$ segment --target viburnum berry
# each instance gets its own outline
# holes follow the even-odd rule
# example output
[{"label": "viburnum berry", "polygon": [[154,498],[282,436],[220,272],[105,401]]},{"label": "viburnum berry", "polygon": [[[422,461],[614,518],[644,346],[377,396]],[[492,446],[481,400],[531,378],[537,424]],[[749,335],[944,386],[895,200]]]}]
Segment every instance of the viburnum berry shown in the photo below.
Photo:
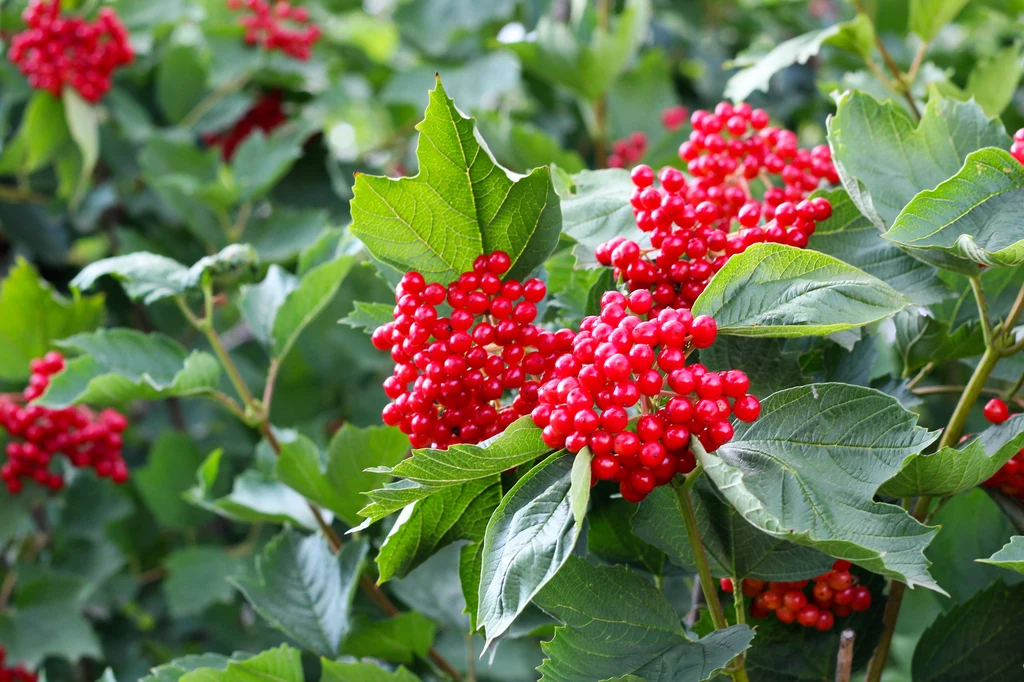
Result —
[{"label": "viburnum berry", "polygon": [[1024,128],[1017,130],[1013,137],[1013,142],[1010,149],[1010,153],[1022,164],[1024,164]]},{"label": "viburnum berry", "polygon": [[225,161],[230,161],[238,147],[252,134],[258,130],[268,134],[285,123],[288,119],[283,107],[282,97],[280,91],[274,91],[263,96],[229,129],[219,133],[212,133],[204,136],[203,141],[208,147],[220,147],[222,155]]},{"label": "viburnum berry", "polygon": [[22,15],[27,28],[12,39],[8,56],[27,78],[31,88],[48,91],[55,97],[60,97],[64,86],[71,86],[88,102],[97,102],[111,89],[113,73],[119,68],[132,62],[135,58],[127,30],[112,8],[105,7],[100,10],[94,23],[83,18],[61,14],[60,0],[32,0]]},{"label": "viburnum berry", "polygon": [[997,398],[993,398],[986,403],[983,409],[983,414],[988,421],[994,424],[1001,424],[1009,418],[1009,410],[1007,404],[1002,400]]},{"label": "viburnum berry", "polygon": [[32,480],[55,491],[63,488],[64,478],[49,468],[55,455],[62,454],[75,468],[92,467],[100,477],[109,478],[119,485],[128,479],[128,469],[122,457],[123,433],[129,424],[120,412],[107,408],[98,414],[83,406],[53,410],[29,403],[44,394],[52,376],[65,369],[65,359],[60,353],[50,352],[46,356],[32,361],[30,381],[21,395],[0,394],[0,425],[11,438],[6,447],[7,460],[0,468],[0,477],[12,495],[21,492],[25,480]]},{"label": "viburnum berry", "polygon": [[[997,489],[1005,494],[1024,500],[1024,448],[1018,452],[1008,461],[990,478],[984,482],[984,486]],[[986,419],[994,424],[1001,424],[1009,419],[1009,408],[1005,402],[994,397],[984,407],[983,412]],[[1019,136],[1024,137],[1022,133],[1018,132]]]},{"label": "viburnum berry", "polygon": [[228,8],[234,11],[246,11],[238,21],[246,30],[244,38],[247,44],[261,46],[268,51],[279,50],[296,59],[307,61],[310,57],[314,46],[319,39],[321,34],[319,27],[311,23],[309,13],[304,7],[297,7],[284,0],[278,0],[272,3],[267,0],[227,0]]},{"label": "viburnum berry", "polygon": [[37,682],[39,676],[21,665],[9,665],[6,660],[6,651],[3,646],[0,646],[0,682]]},{"label": "viburnum berry", "polygon": [[[578,333],[555,360],[551,374],[539,388],[540,405],[532,412],[534,424],[543,429],[542,436],[547,446],[577,452],[588,446],[592,454],[592,481],[609,480],[618,483],[624,499],[638,503],[657,486],[669,483],[677,473],[689,473],[697,465],[689,440],[696,436],[707,451],[714,451],[733,437],[733,428],[729,420],[735,400],[747,403],[746,417],[760,411],[756,397],[744,393],[750,382],[741,371],[713,372],[698,364],[686,365],[686,358],[694,348],[706,348],[713,343],[718,330],[711,317],[694,318],[688,310],[663,309],[654,319],[644,321],[639,314],[648,310],[650,301],[645,296],[627,297],[616,290],[602,295],[600,316],[585,317]],[[628,411],[635,408],[641,413],[632,421]]]},{"label": "viburnum berry", "polygon": [[683,106],[673,106],[663,111],[661,115],[661,121],[663,126],[667,131],[672,132],[679,129],[685,123],[689,113],[688,109]]},{"label": "viburnum berry", "polygon": [[[554,372],[573,373],[572,355],[556,363],[571,348],[575,334],[567,328],[552,333],[536,326],[537,304],[547,295],[546,285],[536,278],[525,282],[501,278],[512,266],[510,255],[499,251],[476,258],[472,271],[461,274],[452,284],[428,283],[419,272],[406,273],[396,290],[394,320],[374,330],[372,341],[377,349],[389,351],[396,364],[393,375],[384,381],[385,392],[392,401],[383,409],[384,422],[402,429],[414,447],[446,448],[457,443],[476,443],[500,433],[519,417],[534,412],[540,405],[540,380]],[[549,410],[535,419],[569,428],[567,413]],[[437,307],[446,303],[452,308],[449,317],[440,316]],[[579,428],[591,428],[584,415]],[[502,401],[514,394],[508,405]]]},{"label": "viburnum berry", "polygon": [[[834,627],[836,617],[845,617],[854,613],[868,610],[872,603],[871,593],[866,587],[859,585],[857,576],[850,572],[851,564],[844,560],[836,560],[831,571],[816,577],[813,581],[804,580],[791,582],[771,582],[749,579],[742,580],[742,594],[753,599],[749,610],[754,618],[764,618],[773,613],[780,622],[787,623],[797,622],[804,627],[827,631]],[[731,581],[727,590],[724,579],[721,585],[726,592],[733,592]]]},{"label": "viburnum berry", "polygon": [[[607,157],[606,165],[610,168],[622,168],[638,162],[645,156],[648,150],[648,137],[643,131],[635,131],[627,137],[614,141],[612,145],[612,153]],[[663,111],[661,117],[662,124],[666,131],[673,132],[679,129],[685,122],[689,114],[688,108],[681,106],[673,106]]]}]

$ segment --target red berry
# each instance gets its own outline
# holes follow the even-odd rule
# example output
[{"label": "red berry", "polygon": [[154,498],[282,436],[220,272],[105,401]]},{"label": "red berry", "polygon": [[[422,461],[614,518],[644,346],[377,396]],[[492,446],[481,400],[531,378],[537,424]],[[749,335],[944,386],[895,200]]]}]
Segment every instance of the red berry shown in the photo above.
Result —
[{"label": "red berry", "polygon": [[818,607],[811,605],[806,605],[798,613],[797,618],[798,622],[805,627],[815,627],[818,621],[821,612]]},{"label": "red berry", "polygon": [[1009,418],[1009,411],[1006,403],[999,398],[993,398],[985,404],[983,411],[985,418],[993,424],[1001,424]]}]

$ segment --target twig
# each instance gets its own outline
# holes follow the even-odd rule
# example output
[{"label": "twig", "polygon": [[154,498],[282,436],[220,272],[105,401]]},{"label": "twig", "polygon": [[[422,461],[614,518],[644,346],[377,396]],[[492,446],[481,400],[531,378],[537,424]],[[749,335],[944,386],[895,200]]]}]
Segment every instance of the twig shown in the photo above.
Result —
[{"label": "twig", "polygon": [[[903,95],[916,118],[921,120],[921,114],[907,84],[904,79],[904,75],[883,42],[878,31],[874,29],[875,44],[886,66],[891,73],[895,81],[894,90]],[[866,14],[860,0],[854,0],[854,6],[859,13]],[[872,68],[873,62],[868,57],[865,62]],[[873,71],[878,69],[874,66]]]},{"label": "twig", "polygon": [[2,584],[0,584],[0,612],[6,611],[8,607],[12,593],[17,582],[18,578],[17,572],[12,568],[7,573]]},{"label": "twig", "polygon": [[835,682],[850,682],[852,673],[855,632],[851,629],[846,629],[841,633],[839,650],[837,658],[837,664]]},{"label": "twig", "polygon": [[912,63],[906,75],[907,87],[912,88],[923,62],[930,44],[926,41],[922,41],[914,55]]},{"label": "twig", "polygon": [[186,128],[192,128],[208,113],[227,96],[243,88],[250,80],[249,72],[244,72],[223,84],[201,100],[181,121],[179,125]]},{"label": "twig", "polygon": [[918,374],[907,383],[906,388],[911,390],[927,376],[934,367],[935,363],[933,362],[928,362],[918,373]]},{"label": "twig", "polygon": [[[607,163],[607,106],[606,93],[600,93],[593,103],[595,135],[594,136],[594,161],[597,168],[604,168]],[[597,19],[599,30],[606,33],[609,29],[609,0],[597,0]]]}]

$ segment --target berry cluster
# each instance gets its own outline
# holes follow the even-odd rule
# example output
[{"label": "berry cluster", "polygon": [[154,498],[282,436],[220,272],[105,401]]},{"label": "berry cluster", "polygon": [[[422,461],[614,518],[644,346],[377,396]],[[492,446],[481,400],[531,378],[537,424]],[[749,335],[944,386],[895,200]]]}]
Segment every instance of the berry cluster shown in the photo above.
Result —
[{"label": "berry cluster", "polygon": [[[697,110],[690,119],[694,130],[678,151],[692,179],[675,167],[662,168],[656,179],[653,169],[642,164],[631,171],[635,189],[630,198],[639,230],[650,234],[651,249],[642,248],[637,242],[618,237],[598,247],[596,254],[600,263],[615,267],[617,276],[625,281],[629,290],[649,290],[655,295],[654,315],[664,308],[689,308],[711,278],[731,257],[757,242],[774,242],[804,248],[817,223],[831,216],[832,206],[825,198],[806,198],[823,182],[838,182],[827,145],[810,150],[798,149],[794,132],[769,127],[767,113],[744,105],[719,104],[712,113]],[[756,200],[749,184],[755,180],[765,186],[762,198]]]},{"label": "berry cluster", "polygon": [[669,132],[673,132],[679,129],[685,122],[690,113],[685,106],[673,106],[663,111],[661,115],[661,121],[664,128]]},{"label": "berry cluster", "polygon": [[[804,627],[827,631],[833,628],[836,617],[845,617],[869,609],[872,602],[871,592],[865,587],[858,585],[858,578],[850,572],[851,563],[844,560],[836,560],[831,571],[816,577],[813,581],[805,580],[793,582],[771,582],[749,579],[742,580],[742,594],[753,599],[750,608],[751,615],[756,618],[766,618],[771,612],[783,623],[797,622]],[[733,593],[734,587],[730,579],[721,579],[721,586],[724,591]]]},{"label": "berry cluster", "polygon": [[[622,168],[639,162],[648,151],[648,137],[641,131],[635,131],[627,137],[614,141],[612,146],[613,152],[608,158],[606,165],[610,168]],[[661,117],[663,127],[669,132],[673,132],[679,129],[686,120],[689,112],[684,106],[673,106],[663,111]]]},{"label": "berry cluster", "polygon": [[284,110],[280,92],[275,91],[261,97],[245,115],[235,123],[233,127],[220,133],[208,134],[202,139],[206,145],[220,147],[225,161],[230,161],[238,147],[252,134],[257,131],[268,133],[287,122],[287,116]]},{"label": "berry cluster", "polygon": [[[550,371],[557,355],[570,349],[575,334],[566,328],[553,334],[532,324],[538,315],[537,304],[547,295],[545,283],[535,278],[522,282],[501,278],[511,267],[511,258],[501,251],[478,257],[472,269],[447,286],[426,282],[419,272],[406,273],[397,289],[394,320],[374,330],[372,342],[379,350],[389,350],[396,364],[393,375],[384,381],[384,391],[392,401],[383,411],[383,421],[408,433],[412,446],[443,448],[459,443],[477,443],[502,431],[518,417],[528,414],[539,404],[539,382],[535,380]],[[449,317],[440,317],[438,307],[447,302],[451,309]],[[517,391],[509,406],[501,403],[508,392]]]},{"label": "berry cluster", "polygon": [[0,646],[0,682],[37,682],[38,678],[37,674],[31,672],[23,666],[19,665],[15,666],[8,666],[5,661],[6,657],[6,652],[3,646]]},{"label": "berry cluster", "polygon": [[[545,444],[577,453],[586,446],[592,451],[592,479],[618,481],[623,498],[638,503],[657,486],[667,484],[678,473],[689,473],[696,465],[690,446],[692,434],[711,452],[733,438],[730,414],[743,421],[755,421],[761,410],[756,397],[748,394],[749,378],[741,371],[713,372],[698,364],[686,365],[687,357],[694,348],[707,348],[714,343],[718,329],[712,317],[693,317],[688,310],[663,309],[653,320],[643,321],[640,317],[650,313],[655,301],[647,290],[636,290],[627,297],[615,290],[603,294],[601,316],[584,318],[580,332],[571,341],[571,349],[556,358],[551,375],[539,389],[540,404],[532,413],[533,423],[542,428]],[[639,405],[640,414],[632,431],[629,409]]]},{"label": "berry cluster", "polygon": [[321,34],[319,27],[310,23],[310,17],[306,8],[293,6],[285,0],[279,0],[272,5],[266,0],[228,0],[228,7],[234,11],[248,10],[238,21],[246,30],[244,39],[247,44],[260,45],[268,51],[279,50],[292,57],[304,61],[309,59],[313,48]]},{"label": "berry cluster", "polygon": [[[986,487],[995,488],[1008,495],[1019,498],[1024,500],[1024,448],[1003,465],[1000,470],[984,483]],[[986,419],[993,424],[1001,424],[1008,420],[1010,416],[1008,406],[1004,401],[994,397],[984,407],[983,412]],[[1024,134],[1018,131],[1018,136],[1024,139]]]},{"label": "berry cluster", "polygon": [[107,409],[97,415],[87,408],[80,406],[57,410],[27,404],[44,393],[53,375],[63,370],[65,363],[63,356],[55,351],[32,362],[32,374],[28,385],[20,396],[0,395],[0,424],[14,440],[6,445],[7,460],[0,469],[0,477],[13,495],[21,492],[25,478],[56,491],[64,486],[63,476],[48,470],[54,454],[62,453],[76,467],[92,467],[99,476],[112,479],[117,484],[127,481],[129,471],[121,456],[122,433],[127,427],[127,419],[115,410]]},{"label": "berry cluster", "polygon": [[9,57],[27,78],[32,88],[49,91],[54,97],[60,97],[64,85],[72,86],[88,102],[97,102],[110,90],[112,74],[116,69],[134,61],[134,52],[129,42],[128,32],[113,10],[107,7],[101,9],[95,22],[91,23],[80,17],[64,16],[60,14],[60,0],[32,0],[23,14],[27,29],[12,39]]},{"label": "berry cluster", "polygon": [[1017,130],[1013,137],[1013,142],[1010,149],[1010,153],[1022,164],[1024,164],[1024,128]]}]

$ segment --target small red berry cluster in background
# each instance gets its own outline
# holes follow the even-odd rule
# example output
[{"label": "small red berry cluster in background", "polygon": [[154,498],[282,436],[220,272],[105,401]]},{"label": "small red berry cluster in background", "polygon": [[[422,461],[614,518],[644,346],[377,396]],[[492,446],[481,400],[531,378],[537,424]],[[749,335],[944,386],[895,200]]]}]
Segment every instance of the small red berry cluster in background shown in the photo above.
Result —
[{"label": "small red berry cluster in background", "polygon": [[[663,308],[689,308],[713,276],[731,257],[757,242],[774,242],[804,248],[819,222],[831,216],[832,206],[826,198],[806,199],[823,182],[838,182],[827,145],[809,150],[798,149],[795,133],[768,127],[768,116],[763,111],[721,103],[714,112],[696,111],[691,118],[694,131],[680,149],[680,157],[687,162],[690,181],[681,170],[666,166],[657,176],[651,168],[643,164],[631,170],[635,189],[630,199],[639,230],[650,234],[651,247],[645,250],[637,242],[618,237],[596,248],[598,262],[616,268],[616,276],[625,281],[629,290],[651,290],[657,303],[651,311],[656,315]],[[755,180],[765,186],[761,200],[755,198],[749,184]],[[781,187],[771,177],[781,176]]]},{"label": "small red berry cluster in background", "polygon": [[[804,627],[827,631],[833,628],[836,617],[843,617],[869,609],[872,602],[871,592],[865,587],[858,585],[858,578],[850,572],[851,563],[844,560],[837,560],[830,571],[813,579],[790,582],[771,582],[749,579],[742,580],[742,594],[753,599],[750,608],[751,615],[756,618],[766,618],[771,612],[783,623],[797,622]],[[721,586],[724,591],[733,593],[734,587],[730,579],[721,579]]]},{"label": "small red berry cluster in background", "polygon": [[1010,153],[1022,164],[1024,164],[1024,128],[1017,130],[1013,137],[1013,142],[1010,149]]},{"label": "small red berry cluster in background", "polygon": [[106,7],[101,9],[95,22],[91,23],[80,17],[64,16],[60,14],[60,0],[32,0],[23,14],[27,29],[13,38],[8,56],[27,78],[32,88],[49,91],[54,97],[60,97],[64,85],[70,85],[88,102],[97,102],[111,89],[113,71],[134,61],[134,51],[130,44],[128,32],[113,10]]},{"label": "small red berry cluster in background", "polygon": [[[640,161],[648,151],[648,139],[646,134],[641,131],[634,131],[628,137],[614,141],[612,147],[613,152],[608,158],[606,164],[608,168],[623,168]],[[685,121],[689,113],[684,106],[674,106],[663,111],[661,118],[663,127],[669,132],[673,132],[679,129]]]},{"label": "small red berry cluster in background", "polygon": [[680,105],[674,106],[664,110],[661,115],[661,121],[664,128],[669,132],[673,132],[679,129],[685,122],[689,114],[689,110],[685,107]]},{"label": "small red berry cluster in background", "polygon": [[246,30],[244,39],[247,44],[260,45],[268,51],[279,50],[292,57],[304,61],[309,59],[313,48],[321,34],[319,27],[310,23],[310,17],[306,8],[293,6],[288,1],[280,0],[272,4],[266,0],[228,0],[228,7],[234,11],[246,10],[247,14],[241,17],[239,22]]},{"label": "small red berry cluster in background", "polygon": [[[628,501],[639,502],[657,486],[667,484],[678,473],[690,473],[697,463],[690,449],[690,437],[695,435],[709,452],[715,450],[733,437],[730,414],[743,421],[754,421],[761,411],[757,398],[748,394],[749,378],[741,371],[713,372],[698,364],[686,365],[687,355],[695,348],[707,348],[714,343],[718,329],[712,317],[694,317],[686,310],[665,309],[653,320],[643,321],[640,316],[649,314],[654,302],[650,293],[640,289],[627,298],[617,290],[604,293],[600,317],[585,317],[570,349],[555,359],[552,375],[539,389],[540,404],[531,412],[534,423],[543,429],[543,439],[548,446],[578,452],[588,446],[592,454],[592,480],[611,480],[619,483],[621,494]],[[628,409],[639,405],[641,414],[631,431]]]},{"label": "small red berry cluster in background", "polygon": [[32,374],[28,385],[20,396],[0,395],[0,424],[14,440],[6,445],[7,460],[0,469],[0,476],[12,495],[21,492],[25,478],[56,491],[64,486],[63,476],[48,470],[54,455],[61,453],[76,467],[92,467],[100,477],[109,478],[119,485],[128,479],[128,469],[122,457],[122,432],[128,427],[127,419],[120,413],[109,408],[96,415],[88,408],[80,406],[57,410],[26,404],[42,395],[48,386],[52,376],[65,368],[65,361],[60,353],[52,352],[32,362]]},{"label": "small red berry cluster in background", "polygon": [[[1008,461],[991,478],[984,482],[984,486],[997,489],[1006,494],[1017,498],[1024,499],[1024,448],[1018,452]],[[1008,420],[1010,416],[1008,405],[1002,400],[994,397],[983,407],[983,414],[988,421],[994,424],[1001,424]],[[1020,132],[1017,134],[1024,138]]]},{"label": "small red berry cluster in background", "polygon": [[220,133],[206,135],[203,140],[207,146],[217,146],[221,148],[223,158],[228,162],[232,159],[238,147],[252,134],[257,131],[269,133],[285,123],[287,119],[280,92],[275,91],[261,97],[245,115],[235,123],[233,127]]},{"label": "small red berry cluster in background", "polygon": [[6,651],[3,646],[0,646],[0,682],[37,682],[38,678],[37,674],[31,672],[23,666],[19,665],[15,666],[8,666],[6,662]]},{"label": "small red berry cluster in background", "polygon": [[[575,334],[566,328],[553,334],[532,324],[538,315],[537,305],[547,294],[545,283],[538,279],[523,281],[500,279],[511,267],[510,255],[500,251],[478,257],[473,268],[446,287],[438,283],[427,283],[419,272],[406,273],[397,288],[394,320],[374,330],[372,342],[379,350],[389,350],[396,365],[392,376],[384,381],[384,391],[392,401],[383,411],[383,421],[409,434],[412,447],[446,448],[455,443],[477,443],[506,429],[517,417],[529,414],[538,404],[539,382],[529,377],[541,377],[552,369],[556,355],[569,350]],[[437,308],[446,302],[452,309],[449,317],[440,317]],[[510,391],[518,391],[508,406],[501,402]]]}]

